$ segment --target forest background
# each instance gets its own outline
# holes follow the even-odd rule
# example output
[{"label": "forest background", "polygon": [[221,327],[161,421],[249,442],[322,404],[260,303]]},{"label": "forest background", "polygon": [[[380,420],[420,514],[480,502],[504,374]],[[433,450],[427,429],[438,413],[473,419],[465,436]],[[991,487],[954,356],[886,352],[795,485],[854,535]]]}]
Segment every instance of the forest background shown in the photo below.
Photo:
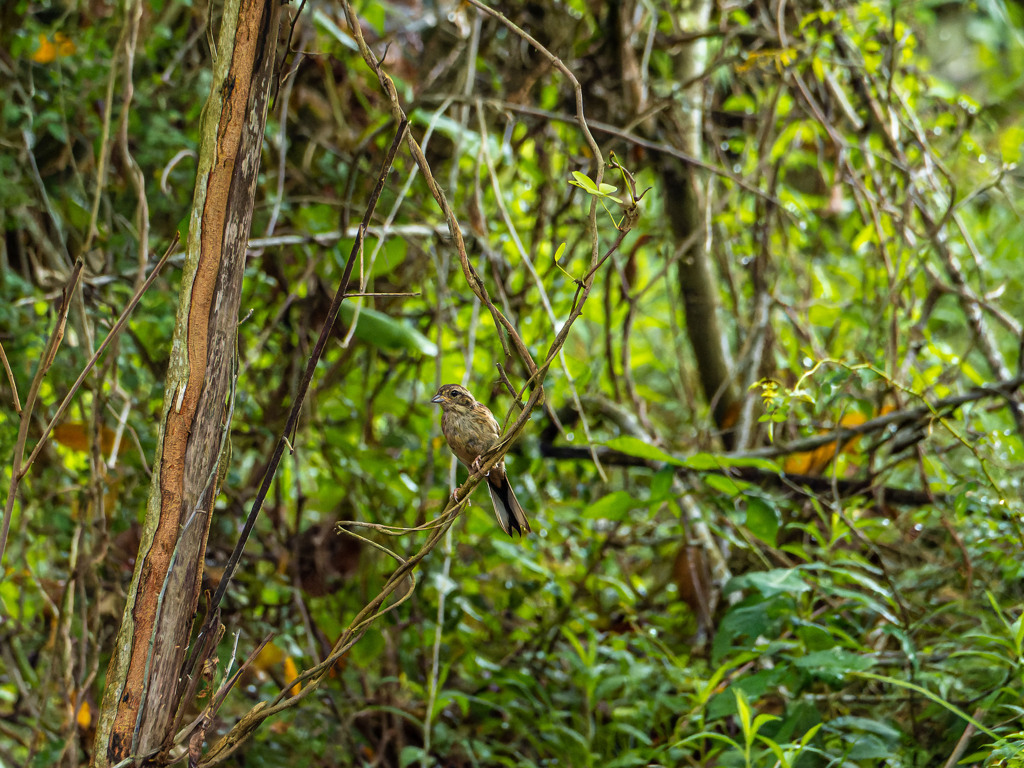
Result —
[{"label": "forest background", "polygon": [[[0,765],[111,765],[119,758],[256,765],[887,766],[1024,765],[1021,472],[1024,413],[1021,398],[1024,93],[1024,10],[1017,2],[726,2],[334,3],[252,4],[16,0],[0,9],[0,350],[0,439],[5,507],[0,613]],[[197,232],[218,202],[197,213],[219,134],[203,128],[248,119],[252,197],[225,204],[240,250],[237,310],[221,335],[222,411],[180,434],[214,436],[198,506],[209,530],[183,519],[169,561],[199,529],[191,571],[147,582],[143,555],[167,525],[151,487],[187,388],[174,384],[187,336]],[[450,459],[430,397],[442,382],[464,383],[517,438],[500,447],[534,533],[511,541],[498,530],[483,489],[465,506],[450,495],[468,475]],[[163,610],[185,578],[179,626],[192,656],[160,656],[131,611],[149,587]],[[244,110],[230,105],[249,85],[223,68],[260,44],[272,52]],[[165,658],[179,694],[163,714],[149,708]],[[222,33],[256,7],[269,39]],[[143,674],[120,679],[118,658],[142,648]]]}]

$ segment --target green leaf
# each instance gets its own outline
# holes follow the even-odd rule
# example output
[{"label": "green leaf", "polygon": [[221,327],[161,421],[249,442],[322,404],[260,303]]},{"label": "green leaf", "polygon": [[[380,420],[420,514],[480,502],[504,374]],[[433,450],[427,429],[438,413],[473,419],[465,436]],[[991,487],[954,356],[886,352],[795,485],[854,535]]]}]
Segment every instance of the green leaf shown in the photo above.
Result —
[{"label": "green leaf", "polygon": [[733,690],[736,702],[738,715],[740,720],[742,730],[744,734],[749,734],[751,725],[750,710],[743,692],[737,688],[733,688]]},{"label": "green leaf", "polygon": [[412,765],[421,763],[425,759],[429,757],[425,750],[421,747],[415,746],[406,746],[402,748],[399,757],[399,764],[400,768],[405,768]]},{"label": "green leaf", "polygon": [[636,499],[629,493],[625,491],[616,491],[605,496],[588,506],[583,513],[583,517],[587,519],[597,519],[601,518],[614,519],[622,519],[624,515],[638,504]]},{"label": "green leaf", "polygon": [[777,533],[779,528],[779,514],[775,507],[762,498],[754,496],[747,496],[746,501],[747,511],[745,524],[752,534],[762,541],[772,546],[776,546]]},{"label": "green leaf", "polygon": [[682,466],[698,471],[717,470],[733,467],[752,467],[774,472],[779,472],[779,466],[770,460],[754,457],[739,457],[701,452],[688,457],[680,462]]},{"label": "green leaf", "polygon": [[817,677],[838,682],[851,672],[861,672],[874,666],[874,660],[869,656],[861,655],[839,648],[834,648],[809,653],[793,660],[794,666],[810,671]]},{"label": "green leaf", "polygon": [[314,24],[320,27],[330,36],[347,48],[354,51],[358,51],[358,46],[354,38],[338,26],[330,16],[321,10],[314,10],[313,16]]},{"label": "green leaf", "polygon": [[572,174],[575,180],[570,182],[570,183],[580,187],[585,190],[593,194],[599,194],[599,191],[595,182],[589,178],[589,176],[578,171],[573,171]]},{"label": "green leaf", "polygon": [[[359,312],[356,328],[354,333],[355,337],[371,345],[388,350],[403,350],[420,354],[430,357],[436,356],[438,352],[436,345],[410,325],[403,321],[395,319],[381,312],[363,307]],[[350,302],[343,302],[340,314],[346,324],[350,324],[355,314],[355,305]]]},{"label": "green leaf", "polygon": [[658,503],[663,501],[670,496],[675,472],[671,467],[666,467],[656,472],[651,481],[650,496],[649,501],[652,503]]},{"label": "green leaf", "polygon": [[[467,129],[466,125],[445,115],[421,109],[414,109],[409,116],[412,124],[430,128],[456,142],[462,144],[462,150],[466,156],[474,156],[479,153],[482,142],[482,138],[479,132]],[[487,150],[493,157],[501,157],[503,153],[503,146],[490,134],[487,138]]]},{"label": "green leaf", "polygon": [[721,474],[709,474],[704,477],[704,482],[709,488],[729,497],[737,496],[743,493],[744,489],[750,487],[749,483],[742,482]]},{"label": "green leaf", "polygon": [[655,446],[649,444],[635,437],[618,437],[608,441],[604,444],[613,450],[635,457],[664,462],[678,466],[683,466],[684,462]]},{"label": "green leaf", "polygon": [[716,636],[716,642],[721,638],[728,644],[733,642],[736,638],[745,637],[754,638],[768,630],[771,621],[763,605],[743,606],[731,609],[724,617],[719,627],[719,632]]},{"label": "green leaf", "polygon": [[718,455],[703,452],[695,454],[680,462],[682,466],[685,466],[690,469],[701,471],[722,469],[723,465]]},{"label": "green leaf", "polygon": [[890,742],[895,743],[901,739],[901,732],[887,723],[865,717],[853,716],[842,716],[831,720],[830,726],[835,729],[846,732],[855,731],[861,731],[874,734]]},{"label": "green leaf", "polygon": [[772,597],[782,594],[796,595],[810,590],[812,586],[806,582],[799,571],[788,569],[774,569],[769,571],[750,573],[740,577],[737,581],[755,588],[766,597]]},{"label": "green leaf", "polygon": [[598,197],[611,200],[618,203],[623,202],[619,199],[611,194],[617,189],[614,185],[603,183],[599,186],[585,174],[578,171],[572,171],[573,179],[569,183],[582,189],[589,194]]}]

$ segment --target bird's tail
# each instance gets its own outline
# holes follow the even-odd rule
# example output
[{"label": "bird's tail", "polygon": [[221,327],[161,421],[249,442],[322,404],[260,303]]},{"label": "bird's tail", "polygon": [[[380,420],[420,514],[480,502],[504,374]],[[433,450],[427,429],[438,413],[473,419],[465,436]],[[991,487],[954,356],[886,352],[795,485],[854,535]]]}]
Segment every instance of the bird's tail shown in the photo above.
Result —
[{"label": "bird's tail", "polygon": [[518,501],[506,476],[495,478],[488,478],[488,486],[497,519],[504,532],[511,536],[513,531],[522,536],[531,529],[525,513]]}]

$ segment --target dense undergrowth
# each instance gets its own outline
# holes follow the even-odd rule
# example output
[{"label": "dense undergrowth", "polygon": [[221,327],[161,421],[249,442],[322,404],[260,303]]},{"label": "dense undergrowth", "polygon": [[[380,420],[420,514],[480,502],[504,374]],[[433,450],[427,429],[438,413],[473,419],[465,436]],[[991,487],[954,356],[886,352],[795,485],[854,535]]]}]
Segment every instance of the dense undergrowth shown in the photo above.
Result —
[{"label": "dense undergrowth", "polygon": [[[605,267],[546,384],[547,401],[507,461],[536,533],[519,542],[499,535],[483,491],[407,586],[408,599],[378,620],[318,691],[259,731],[237,762],[253,765],[859,766],[1024,765],[1022,576],[1020,348],[1022,307],[1019,96],[1024,60],[1019,9],[993,2],[980,10],[857,2],[826,11],[811,3],[731,5],[711,11],[701,87],[708,251],[715,266],[719,321],[748,410],[719,425],[701,388],[676,275],[682,248],[670,229],[665,174],[683,89],[674,68],[693,31],[673,4],[544,3],[502,8],[578,75],[599,141],[647,188],[637,226]],[[520,387],[527,376],[468,287],[439,213],[407,154],[399,157],[382,201],[362,267],[362,317],[346,311],[320,368],[302,423],[225,607],[221,670],[276,633],[221,708],[216,732],[320,659],[395,566],[382,550],[332,531],[336,520],[416,527],[444,508],[454,476],[430,398],[439,383],[462,380],[501,417],[515,412],[495,365]],[[217,10],[181,2],[148,3],[136,31],[122,6],[80,2],[52,5],[19,1],[2,10],[0,339],[23,405],[73,259],[84,256],[87,273],[54,365],[42,384],[28,449],[132,293],[144,254],[160,254],[188,215]],[[20,487],[0,590],[0,765],[78,764],[88,759],[107,661],[138,544],[176,307],[180,263],[173,261],[91,377]],[[570,310],[588,253],[587,194],[568,182],[592,162],[573,119],[572,89],[517,34],[465,4],[440,10],[370,2],[355,11],[397,85],[418,137],[466,232],[474,265],[531,350],[544,351]],[[215,585],[272,449],[394,126],[377,82],[355,52],[339,6],[287,6],[292,42],[268,125],[244,294],[231,462],[209,540],[207,578]],[[19,441],[16,399],[3,377],[0,455],[12,457]],[[352,529],[398,555],[414,550],[423,533]],[[619,210],[598,217],[600,243],[612,242]],[[954,43],[966,53],[940,67]]]}]

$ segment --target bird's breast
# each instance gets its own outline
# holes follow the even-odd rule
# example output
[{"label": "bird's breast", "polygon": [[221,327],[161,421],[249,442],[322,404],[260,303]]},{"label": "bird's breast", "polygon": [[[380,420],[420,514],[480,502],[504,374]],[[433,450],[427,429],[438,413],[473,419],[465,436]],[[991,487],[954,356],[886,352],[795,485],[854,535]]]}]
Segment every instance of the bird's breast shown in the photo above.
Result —
[{"label": "bird's breast", "polygon": [[477,457],[482,455],[492,448],[498,439],[498,432],[493,421],[471,411],[466,412],[451,410],[442,415],[442,430],[451,447],[456,454],[465,461],[468,455],[470,462]]}]

